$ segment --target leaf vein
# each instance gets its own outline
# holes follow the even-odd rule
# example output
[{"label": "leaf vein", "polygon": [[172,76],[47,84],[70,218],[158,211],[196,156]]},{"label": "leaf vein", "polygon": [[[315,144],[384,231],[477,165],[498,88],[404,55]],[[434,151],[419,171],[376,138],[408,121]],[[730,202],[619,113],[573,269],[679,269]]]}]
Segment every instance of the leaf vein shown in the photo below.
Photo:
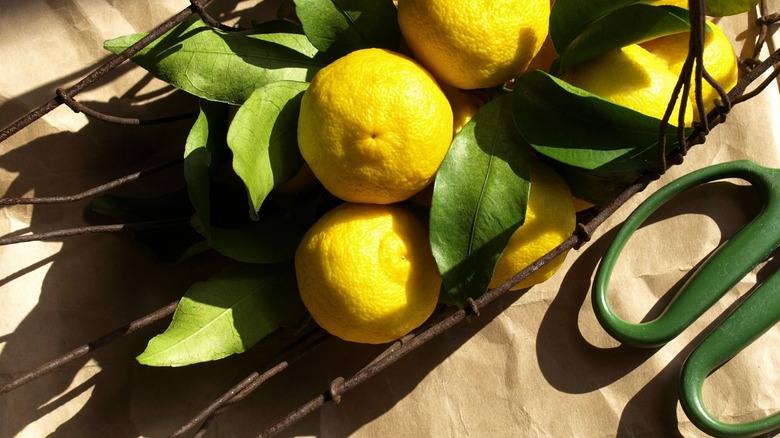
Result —
[{"label": "leaf vein", "polygon": [[186,343],[191,341],[198,335],[218,322],[222,320],[227,314],[232,313],[233,309],[256,294],[257,290],[253,289],[252,291],[246,294],[240,299],[214,317],[205,324],[201,326],[196,330],[192,332],[183,339],[149,356],[148,358],[152,358],[160,355],[182,345],[186,346]]},{"label": "leaf vein", "polygon": [[348,13],[345,8],[340,5],[338,1],[332,0],[333,4],[337,9],[344,17],[347,21],[350,26],[354,29],[363,42],[367,42],[367,39],[362,33],[356,24],[354,20]]},{"label": "leaf vein", "polygon": [[[493,135],[490,147],[490,153],[486,171],[486,175],[483,181],[479,196],[475,208],[469,235],[469,242],[467,248],[467,254],[471,256],[475,239],[478,219],[482,216],[478,213],[482,210],[482,201],[484,198],[490,176],[491,171],[494,158],[497,141],[497,136]],[[502,127],[505,115],[503,111],[499,112],[498,125]]]}]

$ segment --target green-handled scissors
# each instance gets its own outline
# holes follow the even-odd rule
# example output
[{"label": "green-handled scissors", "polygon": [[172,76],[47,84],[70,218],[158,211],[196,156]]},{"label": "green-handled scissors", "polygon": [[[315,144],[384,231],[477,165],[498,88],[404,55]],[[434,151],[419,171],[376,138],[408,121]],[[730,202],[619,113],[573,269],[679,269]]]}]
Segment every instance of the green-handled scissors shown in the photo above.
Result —
[{"label": "green-handled scissors", "polygon": [[[627,218],[601,261],[595,280],[592,297],[594,310],[599,321],[607,332],[622,343],[636,346],[653,347],[662,345],[675,337],[700,316],[761,262],[767,260],[780,245],[780,170],[767,168],[749,161],[733,161],[703,168],[680,178],[663,187],[649,197]],[[708,258],[689,279],[663,314],[652,321],[636,324],[630,323],[618,317],[610,307],[607,297],[607,288],[612,271],[620,254],[630,237],[653,212],[677,194],[698,185],[725,178],[737,178],[747,181],[759,191],[763,201],[763,208],[756,216]],[[780,412],[764,418],[739,424],[727,423],[715,419],[704,406],[702,398],[702,387],[707,376],[780,321],[780,273],[774,272],[764,281],[715,329],[694,349],[683,365],[680,378],[680,402],[691,421],[704,432],[714,436],[753,436],[780,429]]]}]

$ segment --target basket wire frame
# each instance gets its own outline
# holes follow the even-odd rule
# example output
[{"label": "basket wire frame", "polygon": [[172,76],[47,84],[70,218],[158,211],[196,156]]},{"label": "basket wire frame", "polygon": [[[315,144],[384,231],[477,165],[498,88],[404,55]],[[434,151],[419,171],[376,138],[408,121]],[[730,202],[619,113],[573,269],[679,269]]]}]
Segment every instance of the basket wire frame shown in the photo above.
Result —
[{"label": "basket wire frame", "polygon": [[[572,249],[576,250],[589,241],[594,231],[627,201],[661,176],[669,166],[682,163],[689,147],[704,143],[710,130],[724,121],[731,108],[754,97],[775,81],[780,74],[780,49],[762,60],[758,57],[766,45],[768,36],[780,17],[768,10],[766,0],[760,0],[757,23],[758,33],[750,59],[740,59],[740,66],[746,72],[732,90],[725,90],[704,70],[702,60],[704,37],[704,0],[689,0],[692,26],[689,54],[660,128],[659,166],[646,173],[625,189],[609,204],[581,212],[574,233],[561,244],[502,284],[476,299],[469,299],[465,309],[440,308],[425,325],[392,344],[353,376],[336,378],[323,390],[258,435],[264,437],[277,434],[328,403],[339,403],[342,395],[379,373],[409,353],[470,318],[479,316],[480,311],[551,260]],[[161,24],[136,43],[98,66],[72,87],[56,89],[55,96],[0,131],[0,144],[62,104],[97,120],[128,125],[145,125],[163,123],[189,118],[195,114],[184,114],[154,119],[142,119],[112,116],[90,109],[76,100],[77,95],[88,88],[129,59],[133,55],[191,16],[197,15],[210,26],[225,31],[235,30],[210,16],[205,9],[210,0],[190,0],[190,5]],[[230,407],[244,399],[268,380],[284,371],[322,344],[331,336],[317,327],[297,338],[256,370],[227,390],[170,435],[180,437],[192,432],[197,437],[203,436],[214,421]],[[0,387],[0,396],[137,331],[171,316],[179,301],[174,301],[26,372]],[[703,80],[713,86],[722,97],[714,110],[700,116],[701,123],[696,124],[690,136],[679,130],[680,147],[671,157],[667,154],[664,134],[673,115],[683,113],[692,90],[699,108],[703,108],[701,101],[701,87]],[[86,199],[179,164],[182,160],[174,160],[136,172],[76,194],[51,197],[0,198],[0,207],[30,204],[60,204]],[[0,246],[98,232],[111,232],[178,225],[190,218],[177,220],[90,226],[44,233],[1,236]],[[691,77],[695,85],[691,91]]]}]

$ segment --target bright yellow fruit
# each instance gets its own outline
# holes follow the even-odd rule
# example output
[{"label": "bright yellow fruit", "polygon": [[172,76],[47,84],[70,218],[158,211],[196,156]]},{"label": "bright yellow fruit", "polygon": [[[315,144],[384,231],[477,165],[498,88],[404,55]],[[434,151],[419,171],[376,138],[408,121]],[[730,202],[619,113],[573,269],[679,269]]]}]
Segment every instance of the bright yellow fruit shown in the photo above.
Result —
[{"label": "bright yellow fruit", "polygon": [[688,0],[657,0],[650,3],[655,6],[668,5],[675,6],[683,8],[688,9]]},{"label": "bright yellow fruit", "polygon": [[449,101],[453,112],[453,136],[459,132],[471,119],[481,107],[484,103],[476,96],[467,91],[462,90],[448,85],[443,85],[442,89]]},{"label": "bright yellow fruit", "polygon": [[409,211],[398,205],[351,204],[346,203],[324,215],[305,235],[296,252],[295,265],[300,294],[303,302],[315,321],[328,332],[347,341],[376,344],[389,342],[399,338],[419,326],[430,317],[438,301],[441,279],[428,243],[428,233],[422,222]]},{"label": "bright yellow fruit", "polygon": [[[663,118],[679,77],[670,71],[666,62],[638,45],[630,45],[620,49],[614,50],[569,68],[562,76],[563,80],[612,102],[659,119]],[[685,126],[691,126],[693,119],[693,114],[690,105],[686,105],[685,118]],[[668,122],[673,125],[677,124],[676,111]]]},{"label": "bright yellow fruit", "polygon": [[487,88],[500,85],[524,72],[530,61],[539,50],[548,32],[550,0],[398,0],[398,21],[403,35],[414,56],[440,80],[461,89]]},{"label": "bright yellow fruit", "polygon": [[573,201],[574,207],[576,212],[584,211],[585,210],[594,207],[594,204],[590,202],[574,196]]},{"label": "bright yellow fruit", "polygon": [[527,71],[539,70],[549,72],[554,61],[558,56],[558,55],[553,45],[551,37],[548,35],[544,41],[542,46],[538,52],[531,61],[527,69]]},{"label": "bright yellow fruit", "polygon": [[277,195],[288,196],[292,196],[311,191],[316,188],[318,183],[316,178],[308,165],[304,163],[296,174],[289,180],[274,187],[272,192]]},{"label": "bright yellow fruit", "polygon": [[[553,62],[558,56],[558,55],[553,45],[551,37],[548,33],[540,49],[531,61],[526,71],[540,70],[548,73]],[[554,4],[554,0],[550,0],[550,5],[551,9]]]},{"label": "bright yellow fruit", "polygon": [[[531,164],[531,189],[524,223],[511,237],[505,250],[497,263],[490,288],[498,286],[537,260],[571,236],[576,226],[576,215],[571,192],[565,180],[552,169],[540,161],[534,160]],[[558,270],[564,261],[566,254],[562,254],[513,287],[512,290],[523,289],[547,280]]]},{"label": "bright yellow fruit", "polygon": [[[716,24],[708,21],[708,25],[713,32],[705,32],[705,46],[703,56],[703,65],[706,70],[727,92],[736,85],[739,73],[736,54],[730,40]],[[653,54],[666,61],[669,69],[676,75],[680,75],[688,53],[690,32],[685,32],[651,40],[640,45]],[[702,94],[706,113],[715,107],[714,100],[721,98],[715,89],[703,80],[702,85]],[[692,81],[689,101],[692,107],[696,107]],[[694,112],[694,116],[698,121],[698,112]]]},{"label": "bright yellow fruit", "polygon": [[432,76],[416,62],[403,55],[382,49],[365,49],[353,52],[333,62],[317,73],[302,99],[298,125],[298,138],[301,154],[325,188],[338,197],[350,202],[387,204],[407,199],[430,183],[448,150],[452,139],[453,117],[449,102]]}]

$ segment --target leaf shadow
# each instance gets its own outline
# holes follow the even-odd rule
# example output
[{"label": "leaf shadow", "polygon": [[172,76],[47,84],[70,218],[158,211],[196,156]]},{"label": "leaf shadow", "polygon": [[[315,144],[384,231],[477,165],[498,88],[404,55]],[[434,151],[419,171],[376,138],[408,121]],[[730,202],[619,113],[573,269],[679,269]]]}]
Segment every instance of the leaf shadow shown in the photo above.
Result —
[{"label": "leaf shadow", "polygon": [[[0,355],[0,374],[4,383],[17,376],[168,303],[183,293],[184,284],[199,275],[186,265],[176,268],[164,267],[128,235],[119,233],[81,236],[52,240],[44,246],[34,243],[15,244],[6,254],[22,254],[12,266],[19,266],[3,279],[0,294],[11,304],[5,309],[19,319],[11,333],[3,334]],[[111,125],[98,121],[92,121],[76,132],[62,131],[40,136],[26,143],[20,142],[22,136],[11,138],[7,144],[12,147],[1,156],[0,168],[16,176],[5,184],[4,197],[71,195],[181,155],[181,140],[186,135],[188,122],[182,121],[160,127]],[[116,367],[118,363],[131,364],[143,341],[144,331],[136,338],[118,341],[116,348],[97,351],[0,397],[0,412],[16,412],[13,416],[4,415],[0,430],[1,436],[15,436],[31,424],[39,425],[80,403],[85,405],[61,424],[51,436],[105,436],[108,431],[96,425],[115,423],[122,434],[133,435],[135,429],[120,413],[124,403],[113,403],[112,399],[126,384],[129,375],[126,367]],[[7,207],[12,217],[21,213],[29,223],[27,230],[36,233],[93,224],[87,211],[90,199],[64,204]],[[188,105],[187,100],[174,96],[138,106],[129,99],[118,99],[103,103],[89,102],[89,106],[105,112],[144,115],[163,113]],[[116,192],[141,196],[168,189],[182,183],[174,168],[145,178],[143,186],[132,184]],[[35,293],[37,299],[29,310],[24,308],[25,294]],[[38,291],[25,290],[26,285],[37,285]],[[52,131],[46,126],[40,132]]]},{"label": "leaf shadow", "polygon": [[199,20],[199,16],[192,16],[172,29],[166,34],[159,38],[153,45],[148,47],[135,55],[134,59],[138,60],[139,64],[148,65],[155,65],[164,59],[183,49],[183,43],[188,39],[202,32],[213,31],[210,27],[206,26],[190,29],[189,28],[195,22]]},{"label": "leaf shadow", "polygon": [[311,58],[293,49],[283,45],[267,41],[256,40],[258,45],[265,45],[266,49],[275,51],[274,56],[257,56],[246,52],[240,44],[240,40],[233,38],[224,38],[224,43],[240,58],[247,64],[264,69],[268,71],[283,69],[291,64],[296,64],[300,66],[306,66],[306,75],[303,82],[310,82],[319,70],[326,65],[326,61],[319,54]]},{"label": "leaf shadow", "polygon": [[[268,154],[271,165],[274,187],[287,181],[299,171],[304,162],[297,145],[297,123],[303,92],[300,92],[294,97],[285,102],[275,121],[269,136],[271,140],[268,149]],[[281,140],[286,137],[290,138]]]},{"label": "leaf shadow", "polygon": [[[126,233],[71,237],[49,241],[45,247],[35,243],[19,244],[13,248],[23,256],[0,282],[0,297],[13,304],[4,309],[21,319],[13,324],[13,331],[0,336],[0,382],[6,383],[16,376],[165,305],[180,297],[190,284],[207,276],[214,268],[208,260],[196,259],[174,267],[163,265]],[[0,397],[0,436],[12,436],[57,426],[48,436],[58,437],[83,436],[142,436],[144,427],[134,422],[132,401],[135,356],[143,350],[147,339],[165,327],[159,322],[51,372]],[[179,156],[189,127],[189,120],[158,126],[119,126],[92,120],[82,128],[71,133],[44,126],[36,138],[26,141],[23,132],[3,144],[0,168],[14,176],[4,183],[3,197],[70,195]],[[170,87],[150,92],[141,92],[153,79],[149,74],[120,97],[106,102],[81,101],[90,108],[113,115],[150,118],[182,113],[182,108],[195,108],[194,99],[179,92],[167,97]],[[91,223],[86,212],[89,199],[68,204],[10,208],[30,222],[27,231],[42,232]],[[94,69],[94,65],[57,78],[0,104],[0,126],[6,126],[30,110],[26,102],[43,103],[55,96],[54,89],[83,77]],[[143,184],[120,188],[115,193],[143,196],[182,184],[181,177],[173,170],[146,177]],[[126,62],[103,78],[109,83],[136,67]],[[31,308],[25,310],[26,292],[38,295]],[[10,266],[11,260],[3,258],[3,265]],[[163,390],[167,383],[157,382]],[[39,291],[25,290],[32,286]]]},{"label": "leaf shadow", "polygon": [[[146,53],[135,56],[142,58],[147,58],[149,63],[156,63],[182,49],[182,43],[186,40],[201,32],[213,30],[207,26],[194,29],[186,29],[194,22],[201,19],[196,13],[157,40],[153,47],[147,49]],[[216,4],[208,9],[221,20],[226,21],[238,20],[236,25],[251,27],[253,20],[264,21],[271,17],[274,10],[273,4],[280,2],[268,1],[255,7],[253,14],[246,11],[236,11],[235,5],[221,4]],[[61,78],[51,82],[50,84],[62,84],[82,77],[95,67],[89,67],[71,74],[65,78]],[[132,63],[124,63],[117,69],[122,70],[133,68]],[[104,62],[114,55],[109,55],[97,62]]]},{"label": "leaf shadow", "polygon": [[377,2],[368,3],[351,1],[333,2],[337,14],[343,18],[347,25],[346,29],[333,29],[328,26],[339,20],[334,19],[333,11],[329,11],[323,15],[323,11],[314,8],[318,13],[318,17],[324,21],[319,23],[311,15],[300,19],[308,29],[313,29],[312,36],[316,46],[322,48],[322,56],[329,62],[342,57],[353,51],[373,47],[399,51],[401,36],[400,28],[397,24],[397,8],[388,0],[382,0]]}]

